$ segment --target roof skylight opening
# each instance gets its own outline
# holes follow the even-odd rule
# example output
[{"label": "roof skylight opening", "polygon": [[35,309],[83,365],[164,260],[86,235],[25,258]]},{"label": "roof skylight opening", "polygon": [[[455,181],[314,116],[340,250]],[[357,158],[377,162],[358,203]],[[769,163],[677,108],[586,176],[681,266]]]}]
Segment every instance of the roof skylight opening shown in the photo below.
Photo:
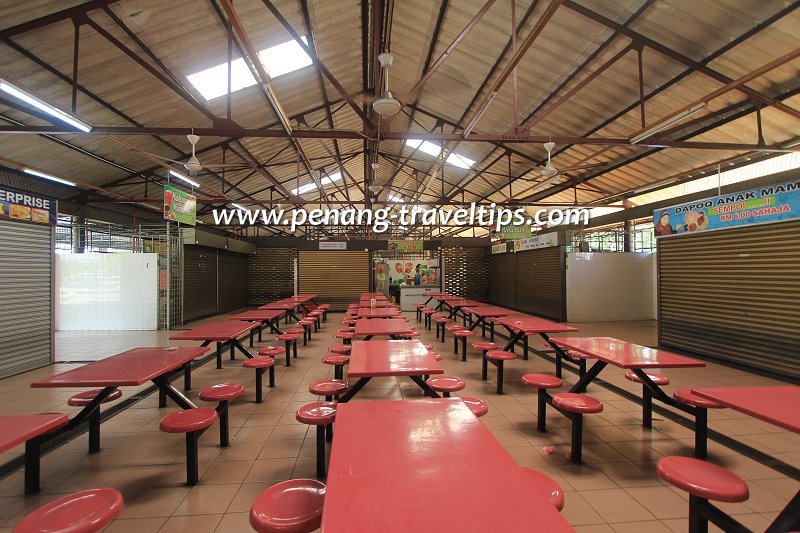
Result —
[{"label": "roof skylight opening", "polygon": [[464,156],[459,155],[453,152],[448,155],[446,161],[451,164],[458,167],[464,169],[468,169],[472,167],[476,162]]},{"label": "roof skylight opening", "polygon": [[436,157],[441,153],[441,147],[435,144],[428,141],[419,140],[415,139],[406,139],[406,145],[413,149],[417,149],[429,155]]},{"label": "roof skylight opening", "polygon": [[404,203],[406,201],[400,196],[398,196],[391,194],[388,195],[388,200],[392,202],[400,203]]},{"label": "roof skylight opening", "polygon": [[[291,191],[293,195],[301,195],[311,191],[317,189],[317,185],[313,182],[301,186],[298,188],[296,188]],[[335,172],[321,179],[321,184],[323,187],[337,181],[341,180],[342,177],[340,172]]]},{"label": "roof skylight opening", "polygon": [[[295,40],[291,40],[259,51],[258,56],[270,77],[275,78],[294,71],[312,64],[312,60]],[[228,78],[228,66],[227,62],[187,76],[187,78],[206,100],[211,100],[227,94]],[[255,85],[256,81],[243,58],[231,61],[231,93]],[[306,37],[302,37],[303,42],[307,43]]]}]

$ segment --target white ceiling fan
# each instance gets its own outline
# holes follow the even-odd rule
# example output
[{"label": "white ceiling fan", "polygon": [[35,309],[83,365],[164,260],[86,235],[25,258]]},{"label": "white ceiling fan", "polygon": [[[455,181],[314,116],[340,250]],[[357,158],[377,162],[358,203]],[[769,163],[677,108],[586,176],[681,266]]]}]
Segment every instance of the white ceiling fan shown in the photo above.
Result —
[{"label": "white ceiling fan", "polygon": [[[555,143],[551,141],[543,144],[544,149],[547,151],[547,163],[543,166],[535,167],[531,170],[537,170],[542,177],[549,178],[535,185],[536,189],[549,185],[555,181],[564,173],[578,170],[603,167],[609,164],[604,162],[580,165],[557,169],[552,163],[551,158],[551,153],[555,147]],[[527,178],[520,176],[520,179],[534,181],[530,178]]]},{"label": "white ceiling fan", "polygon": [[254,168],[254,165],[245,162],[237,163],[215,164],[205,165],[201,163],[196,155],[196,146],[200,139],[198,135],[190,134],[187,137],[191,145],[191,156],[185,161],[179,161],[158,155],[143,151],[140,152],[165,161],[182,165],[192,176],[196,175],[204,170],[213,171],[219,169],[239,169]]},{"label": "white ceiling fan", "polygon": [[378,58],[381,68],[384,85],[382,95],[373,101],[372,106],[374,111],[381,116],[390,116],[398,113],[401,109],[401,105],[399,101],[395,99],[389,89],[388,72],[393,62],[393,55],[388,52],[380,53]]}]

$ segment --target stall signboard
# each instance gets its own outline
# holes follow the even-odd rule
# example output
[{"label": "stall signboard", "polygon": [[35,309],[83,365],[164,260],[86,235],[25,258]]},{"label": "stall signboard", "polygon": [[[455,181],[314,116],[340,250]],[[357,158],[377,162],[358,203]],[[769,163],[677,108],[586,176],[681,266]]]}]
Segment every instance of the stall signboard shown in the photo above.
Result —
[{"label": "stall signboard", "polygon": [[55,225],[57,222],[57,201],[43,196],[27,193],[19,192],[5,188],[0,188],[0,219],[8,219],[18,221]]},{"label": "stall signboard", "polygon": [[423,251],[424,247],[423,245],[423,241],[399,240],[390,240],[388,244],[388,249],[395,251]]},{"label": "stall signboard", "polygon": [[558,233],[553,232],[547,234],[539,235],[524,239],[514,241],[514,251],[517,252],[533,249],[558,246]]},{"label": "stall signboard", "polygon": [[492,245],[491,249],[491,253],[492,255],[497,254],[504,253],[508,251],[506,243],[502,243],[498,244]]},{"label": "stall signboard", "polygon": [[390,282],[392,284],[421,285],[437,283],[437,269],[431,264],[432,260],[389,260],[387,266]]},{"label": "stall signboard", "polygon": [[177,188],[168,185],[164,187],[164,218],[173,221],[194,226],[196,223],[196,197]]},{"label": "stall signboard", "polygon": [[493,232],[493,236],[505,240],[514,240],[530,238],[532,235],[532,226],[525,224],[521,225],[495,226],[495,231]]},{"label": "stall signboard", "polygon": [[319,241],[319,250],[347,250],[347,241]]},{"label": "stall signboard", "polygon": [[773,222],[800,217],[800,180],[777,184],[767,185],[755,189],[723,195],[670,207],[654,211],[654,232],[656,237],[721,229],[743,225]]}]

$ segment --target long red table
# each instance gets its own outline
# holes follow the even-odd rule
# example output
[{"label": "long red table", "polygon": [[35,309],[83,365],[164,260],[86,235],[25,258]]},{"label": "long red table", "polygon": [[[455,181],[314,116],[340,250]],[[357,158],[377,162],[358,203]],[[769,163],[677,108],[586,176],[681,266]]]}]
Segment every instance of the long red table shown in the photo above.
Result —
[{"label": "long red table", "polygon": [[262,332],[264,327],[268,326],[273,333],[278,334],[283,332],[277,327],[281,317],[285,312],[281,310],[256,309],[243,312],[227,317],[228,320],[251,322],[258,322],[258,327],[250,330],[249,341],[249,347],[253,347],[254,333],[257,329],[258,337],[258,341],[262,342]]},{"label": "long red table", "polygon": [[[725,388],[698,388],[691,391],[697,395],[720,403],[725,406],[771,424],[796,433],[800,433],[800,387],[790,385],[780,386],[739,387]],[[798,491],[767,529],[766,533],[793,531],[800,529],[800,491]]]},{"label": "long red table", "polygon": [[400,316],[400,313],[398,309],[394,307],[386,307],[366,308],[360,307],[357,312],[358,317],[369,319],[375,318],[379,318],[383,319],[388,318],[396,318]]},{"label": "long red table", "polygon": [[247,358],[254,358],[247,348],[237,339],[243,335],[258,327],[258,323],[254,322],[212,322],[197,327],[190,330],[181,332],[170,336],[170,340],[196,340],[203,341],[201,346],[206,347],[212,342],[216,342],[216,351],[217,369],[222,368],[222,348],[227,344],[230,348],[230,358],[235,360],[235,349],[238,348]]},{"label": "long red table", "polygon": [[[486,318],[503,318],[505,317],[519,314],[519,312],[496,306],[486,305],[482,305],[476,306],[471,306],[462,308],[462,313],[476,316],[477,320],[473,321],[470,330],[474,330],[480,325],[482,328],[482,334],[485,338]],[[494,342],[494,324],[491,324],[491,341]]]},{"label": "long red table", "polygon": [[526,473],[487,429],[459,398],[404,401],[360,402],[338,406],[321,528],[327,533],[407,533],[413,531],[475,533],[527,533],[534,531],[553,533],[575,531],[530,481]]},{"label": "long red table", "polygon": [[0,416],[0,453],[25,442],[25,494],[31,494],[39,491],[41,446],[36,444],[37,439],[50,432],[65,426],[69,421],[68,415],[59,413],[40,413],[42,414],[26,415]]},{"label": "long red table", "polygon": [[439,397],[439,395],[428,386],[422,377],[437,374],[443,374],[444,370],[419,340],[376,340],[372,341],[353,341],[348,368],[348,376],[360,379],[339,399],[339,403],[347,402],[356,394],[374,377],[394,377],[407,376],[419,386],[428,396]]},{"label": "long red table", "polygon": [[385,301],[386,297],[384,293],[380,292],[364,292],[366,293],[361,293],[360,298],[362,300],[367,300],[374,298],[379,301]]},{"label": "long red table", "polygon": [[388,336],[392,338],[402,335],[411,333],[414,329],[406,321],[398,318],[391,318],[382,320],[357,320],[354,332],[357,337],[362,337],[366,340],[370,340],[374,335],[384,336]]},{"label": "long red table", "polygon": [[[41,445],[48,440],[74,428],[87,420],[107,397],[119,387],[126,386],[138,386],[150,381],[159,389],[159,407],[165,407],[167,396],[183,409],[195,408],[194,404],[171,384],[171,378],[184,371],[186,389],[190,386],[189,374],[191,362],[208,351],[208,347],[178,347],[174,348],[154,347],[145,347],[132,349],[98,361],[36,381],[31,384],[31,388],[91,388],[98,387],[103,389],[95,399],[60,428],[28,441],[28,446],[37,448],[30,453],[40,454]],[[26,468],[26,493],[38,492],[38,469],[29,475]]]},{"label": "long red table", "polygon": [[[379,300],[375,302],[375,308],[385,308],[394,307],[396,305],[386,300]],[[371,308],[372,306],[370,300],[360,300],[358,304],[359,308]]]},{"label": "long red table", "polygon": [[562,377],[562,361],[566,359],[580,365],[580,361],[572,358],[563,350],[549,342],[549,333],[554,333],[577,332],[577,328],[538,317],[519,317],[503,318],[499,322],[510,334],[509,340],[503,350],[514,350],[514,346],[521,340],[523,341],[523,359],[528,360],[528,336],[538,334],[556,350],[556,377]]}]

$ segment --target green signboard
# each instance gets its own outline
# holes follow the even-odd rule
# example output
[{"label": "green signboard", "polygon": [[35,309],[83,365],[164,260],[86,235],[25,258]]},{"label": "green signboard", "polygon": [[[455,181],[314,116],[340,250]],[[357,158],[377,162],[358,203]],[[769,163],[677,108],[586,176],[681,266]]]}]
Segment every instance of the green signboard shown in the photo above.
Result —
[{"label": "green signboard", "polygon": [[530,238],[532,235],[532,229],[530,225],[525,224],[521,225],[516,225],[500,226],[492,235],[501,238],[499,239],[508,240],[512,240]]},{"label": "green signboard", "polygon": [[164,186],[164,218],[170,220],[185,224],[192,225],[196,225],[196,197],[177,188],[169,186]]},{"label": "green signboard", "polygon": [[404,251],[423,251],[423,241],[408,241],[390,240],[388,246],[389,250]]}]

